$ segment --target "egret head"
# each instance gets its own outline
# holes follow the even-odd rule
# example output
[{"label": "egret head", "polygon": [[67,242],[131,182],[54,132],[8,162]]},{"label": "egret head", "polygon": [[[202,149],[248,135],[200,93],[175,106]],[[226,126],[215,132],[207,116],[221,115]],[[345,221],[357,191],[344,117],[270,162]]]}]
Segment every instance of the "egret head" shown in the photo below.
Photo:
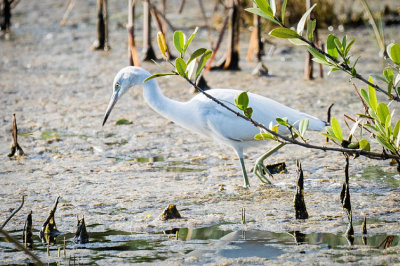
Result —
[{"label": "egret head", "polygon": [[138,67],[129,66],[120,70],[115,77],[113,82],[112,95],[110,100],[104,117],[103,124],[104,125],[108,118],[113,108],[116,103],[122,96],[127,90],[135,85],[142,84],[146,77],[143,72],[144,70]]}]

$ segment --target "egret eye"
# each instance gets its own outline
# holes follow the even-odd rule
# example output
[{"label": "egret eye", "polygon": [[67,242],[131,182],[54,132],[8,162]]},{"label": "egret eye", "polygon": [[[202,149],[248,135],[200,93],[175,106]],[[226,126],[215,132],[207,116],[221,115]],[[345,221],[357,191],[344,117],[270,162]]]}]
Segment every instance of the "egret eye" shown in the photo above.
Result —
[{"label": "egret eye", "polygon": [[119,83],[116,83],[115,86],[115,90],[121,89],[119,88],[121,87]]}]

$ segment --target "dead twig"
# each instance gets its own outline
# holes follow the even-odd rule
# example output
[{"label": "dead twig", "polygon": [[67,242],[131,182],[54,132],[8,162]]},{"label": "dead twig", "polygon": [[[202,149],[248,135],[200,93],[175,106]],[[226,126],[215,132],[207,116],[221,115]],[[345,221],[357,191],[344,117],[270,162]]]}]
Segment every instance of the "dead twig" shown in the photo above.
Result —
[{"label": "dead twig", "polygon": [[19,156],[23,156],[24,155],[24,151],[23,150],[20,146],[18,142],[18,130],[17,126],[16,117],[14,113],[13,115],[13,121],[12,132],[13,142],[12,144],[10,154],[9,152],[8,157],[10,157],[14,156],[17,151]]},{"label": "dead twig", "polygon": [[69,0],[69,2],[67,6],[67,8],[65,12],[61,21],[60,20],[60,25],[63,26],[65,25],[72,10],[75,5],[75,0]]},{"label": "dead twig", "polygon": [[19,207],[13,211],[11,215],[10,215],[2,225],[0,228],[1,229],[3,229],[5,226],[18,211],[23,207],[24,203],[24,194],[22,197],[22,201]]},{"label": "dead twig", "polygon": [[211,68],[211,66],[220,47],[220,45],[222,42],[225,31],[226,30],[229,19],[229,16],[226,16],[223,26],[221,30],[215,47],[212,52],[212,55],[205,69],[204,73],[206,74]]}]

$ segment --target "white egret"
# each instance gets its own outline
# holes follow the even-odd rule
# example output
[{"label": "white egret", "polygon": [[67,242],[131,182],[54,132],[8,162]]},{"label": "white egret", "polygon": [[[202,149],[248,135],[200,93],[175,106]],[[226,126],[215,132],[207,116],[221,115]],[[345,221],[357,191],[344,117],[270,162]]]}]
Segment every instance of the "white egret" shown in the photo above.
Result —
[{"label": "white egret", "polygon": [[[237,116],[233,113],[224,108],[202,94],[198,94],[187,102],[182,102],[176,101],[165,96],[161,91],[156,80],[152,79],[144,82],[145,79],[150,76],[149,72],[142,68],[133,66],[129,66],[120,70],[114,78],[113,87],[113,93],[104,117],[103,126],[116,103],[128,89],[136,85],[141,85],[143,88],[143,95],[145,100],[149,106],[161,115],[189,130],[212,138],[217,141],[233,148],[239,158],[243,174],[244,184],[247,188],[249,184],[243,158],[243,150],[248,147],[259,145],[261,143],[253,138],[260,130],[247,121]],[[326,122],[309,115],[293,109],[268,98],[252,93],[248,93],[249,101],[249,106],[253,108],[253,114],[252,118],[256,121],[265,125],[269,125],[271,121],[275,123],[277,117],[287,117],[290,124],[292,124],[305,118],[309,119],[309,129],[319,131],[324,129]],[[206,92],[217,99],[235,108],[234,99],[243,91],[230,89],[211,89]],[[254,169],[254,173],[259,177],[262,182],[270,183],[263,172],[268,172],[265,167],[263,161],[270,155],[284,145],[280,143],[274,148],[259,158],[256,163]]]}]

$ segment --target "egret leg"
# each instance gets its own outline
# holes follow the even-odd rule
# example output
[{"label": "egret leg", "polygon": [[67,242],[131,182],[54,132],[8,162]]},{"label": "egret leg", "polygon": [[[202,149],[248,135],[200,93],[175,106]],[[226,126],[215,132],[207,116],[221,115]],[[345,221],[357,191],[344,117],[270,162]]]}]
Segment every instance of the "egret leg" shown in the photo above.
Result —
[{"label": "egret leg", "polygon": [[239,157],[239,158],[241,165],[244,181],[244,187],[248,188],[249,186],[250,188],[250,184],[249,183],[247,174],[245,166],[244,161],[242,157]]},{"label": "egret leg", "polygon": [[257,175],[261,181],[261,182],[271,184],[271,181],[266,177],[264,173],[266,173],[270,176],[272,176],[268,169],[266,168],[264,164],[264,160],[277,151],[285,145],[284,143],[280,143],[257,159],[256,163],[254,167],[253,173]]}]

